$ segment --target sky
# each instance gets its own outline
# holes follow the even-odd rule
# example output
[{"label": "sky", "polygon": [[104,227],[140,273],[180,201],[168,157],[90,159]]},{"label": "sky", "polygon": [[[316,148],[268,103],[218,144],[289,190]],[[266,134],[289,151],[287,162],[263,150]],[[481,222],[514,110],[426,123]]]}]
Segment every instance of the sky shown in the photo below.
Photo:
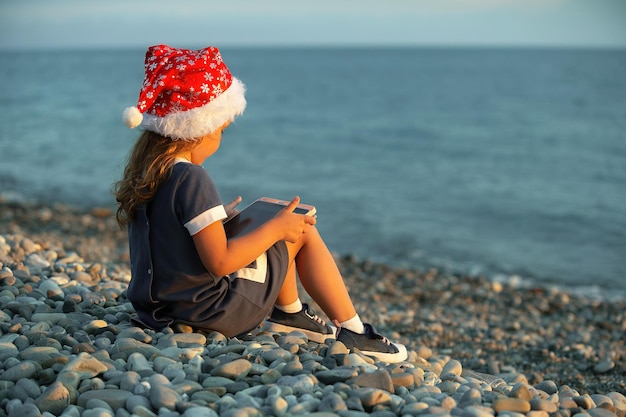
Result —
[{"label": "sky", "polygon": [[210,44],[221,46],[335,46],[356,45],[442,46],[587,47],[626,48],[626,0],[319,0],[309,1],[287,0],[62,0],[0,0],[0,49],[100,48],[145,46],[157,43],[166,43],[179,47],[200,47]]}]

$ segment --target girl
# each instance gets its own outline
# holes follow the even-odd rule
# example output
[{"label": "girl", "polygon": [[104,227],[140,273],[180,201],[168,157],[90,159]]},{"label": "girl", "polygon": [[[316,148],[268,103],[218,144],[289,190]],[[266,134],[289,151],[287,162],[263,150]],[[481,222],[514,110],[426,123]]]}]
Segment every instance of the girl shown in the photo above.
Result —
[{"label": "girl", "polygon": [[[197,331],[217,331],[229,337],[249,332],[265,321],[267,330],[283,332],[299,330],[318,343],[335,338],[349,347],[386,362],[397,362],[407,359],[406,347],[388,341],[369,324],[362,322],[355,309],[333,258],[315,227],[315,217],[292,213],[299,203],[298,197],[271,220],[249,233],[230,239],[226,238],[223,221],[236,213],[240,197],[224,206],[213,182],[201,164],[219,149],[222,133],[245,108],[244,85],[230,73],[216,47],[197,50],[178,49],[163,45],[149,47],[145,59],[145,77],[136,107],[127,108],[122,118],[130,128],[141,126],[144,130],[131,152],[122,180],[116,183],[117,220],[121,227],[128,227],[132,278],[128,290],[128,297],[137,311],[138,322],[153,329],[191,327]],[[328,325],[299,299],[296,279],[297,275],[307,292],[340,329]]]}]

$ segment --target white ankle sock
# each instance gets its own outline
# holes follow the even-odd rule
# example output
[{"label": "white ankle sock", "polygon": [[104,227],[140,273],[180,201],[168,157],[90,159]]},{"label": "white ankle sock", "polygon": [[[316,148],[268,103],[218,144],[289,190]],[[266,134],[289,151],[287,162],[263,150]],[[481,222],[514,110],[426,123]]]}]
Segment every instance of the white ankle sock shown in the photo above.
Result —
[{"label": "white ankle sock", "polygon": [[299,297],[296,301],[290,304],[286,305],[281,305],[275,304],[275,307],[280,310],[286,313],[290,313],[291,314],[300,312],[302,310],[303,306]]},{"label": "white ankle sock", "polygon": [[364,326],[358,314],[346,321],[342,322],[340,322],[340,326],[345,328],[356,333],[362,334],[366,331],[365,330]]}]

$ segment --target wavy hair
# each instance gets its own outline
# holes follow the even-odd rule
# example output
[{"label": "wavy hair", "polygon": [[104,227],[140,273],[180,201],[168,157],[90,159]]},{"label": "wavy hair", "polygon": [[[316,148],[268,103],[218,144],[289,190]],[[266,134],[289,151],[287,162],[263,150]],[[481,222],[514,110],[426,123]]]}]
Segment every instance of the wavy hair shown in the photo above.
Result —
[{"label": "wavy hair", "polygon": [[176,157],[182,152],[190,150],[197,145],[197,141],[181,140],[175,140],[147,130],[141,134],[129,155],[122,179],[114,184],[114,194],[118,203],[116,218],[118,224],[122,229],[134,220],[137,206],[152,200],[158,188],[169,176]]}]

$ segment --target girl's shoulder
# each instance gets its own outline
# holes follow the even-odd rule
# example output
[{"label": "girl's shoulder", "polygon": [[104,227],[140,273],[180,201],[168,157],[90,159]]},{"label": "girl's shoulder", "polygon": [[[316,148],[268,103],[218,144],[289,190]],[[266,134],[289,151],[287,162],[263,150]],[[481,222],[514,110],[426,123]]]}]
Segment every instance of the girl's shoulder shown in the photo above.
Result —
[{"label": "girl's shoulder", "polygon": [[202,166],[187,162],[181,162],[173,164],[171,178],[174,183],[202,183],[213,182],[209,174]]},{"label": "girl's shoulder", "polygon": [[172,173],[175,175],[204,175],[208,176],[207,172],[202,166],[194,164],[190,162],[175,162],[172,168]]}]

